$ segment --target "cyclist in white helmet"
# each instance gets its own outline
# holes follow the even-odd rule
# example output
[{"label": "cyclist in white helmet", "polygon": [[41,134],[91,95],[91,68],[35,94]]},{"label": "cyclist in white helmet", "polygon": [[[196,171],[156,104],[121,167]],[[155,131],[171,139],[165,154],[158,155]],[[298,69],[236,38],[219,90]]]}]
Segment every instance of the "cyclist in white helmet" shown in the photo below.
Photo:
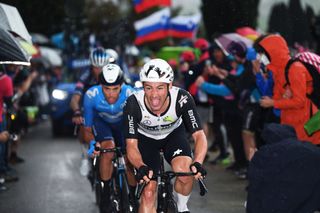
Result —
[{"label": "cyclist in white helmet", "polygon": [[[202,178],[207,174],[202,165],[204,159],[207,151],[207,142],[206,137],[202,129],[201,124],[192,96],[186,91],[180,88],[172,86],[174,77],[173,70],[167,62],[161,59],[152,59],[144,65],[140,73],[140,80],[143,84],[143,89],[135,93],[128,98],[124,111],[126,143],[127,147],[127,155],[129,160],[137,170],[136,179],[140,182],[145,181],[147,184],[142,194],[140,204],[139,213],[156,213],[156,190],[157,186],[156,181],[151,180],[153,174],[157,174],[160,164],[160,160],[159,153],[162,148],[165,158],[175,172],[189,172],[191,169],[195,174],[194,179]],[[177,177],[174,186],[178,201],[177,203],[179,212],[189,212],[187,204],[193,185],[193,177],[187,176],[183,177]],[[187,138],[186,129],[190,132],[195,142],[195,150],[193,159],[191,148]]]},{"label": "cyclist in white helmet", "polygon": [[119,57],[118,53],[113,49],[110,48],[106,49],[106,53],[110,56],[109,59],[109,63],[117,63]]},{"label": "cyclist in white helmet", "polygon": [[73,112],[72,121],[74,124],[79,126],[79,132],[78,136],[79,140],[82,145],[82,155],[83,157],[81,162],[80,171],[81,175],[87,176],[90,170],[88,158],[86,152],[87,148],[85,143],[83,139],[83,134],[84,134],[82,125],[84,121],[82,111],[82,98],[85,92],[91,87],[98,84],[98,77],[101,71],[103,66],[109,63],[109,56],[103,47],[99,47],[92,50],[90,54],[91,67],[82,74],[76,84],[75,91],[71,99],[70,106]]}]

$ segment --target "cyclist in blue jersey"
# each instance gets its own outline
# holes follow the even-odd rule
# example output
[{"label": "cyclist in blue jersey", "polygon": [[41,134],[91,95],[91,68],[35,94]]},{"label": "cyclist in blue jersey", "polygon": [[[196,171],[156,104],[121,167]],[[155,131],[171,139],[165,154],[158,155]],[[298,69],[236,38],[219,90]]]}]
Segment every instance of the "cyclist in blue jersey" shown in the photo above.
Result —
[{"label": "cyclist in blue jersey", "polygon": [[[130,85],[123,84],[123,72],[119,66],[115,64],[108,64],[102,68],[102,71],[99,76],[99,85],[91,87],[85,94],[84,99],[84,138],[86,142],[94,140],[96,141],[95,146],[105,149],[115,148],[115,146],[125,148],[123,129],[123,108],[128,96],[132,94],[133,89]],[[112,162],[113,154],[109,153],[110,154],[104,154],[100,156],[100,169],[99,167],[102,190],[101,191],[100,212],[108,212],[108,206],[110,206],[110,200],[108,199],[110,194],[110,181],[112,173]],[[131,187],[130,191],[133,193],[135,188],[135,180],[132,172],[128,174],[128,181]],[[97,155],[100,153],[95,151],[94,154]]]},{"label": "cyclist in blue jersey", "polygon": [[82,97],[85,92],[91,87],[98,84],[98,77],[101,71],[103,66],[109,63],[109,56],[106,51],[103,47],[99,47],[92,50],[90,54],[90,59],[91,65],[90,69],[86,70],[80,77],[76,85],[75,91],[70,102],[70,106],[73,111],[72,122],[76,125],[80,126],[78,135],[80,143],[83,145],[82,149],[82,153],[83,157],[81,162],[80,171],[81,175],[87,176],[90,170],[88,158],[86,152],[86,148],[87,150],[86,144],[83,139],[83,133],[84,135],[82,124],[83,124],[82,105],[81,106],[82,101]]}]

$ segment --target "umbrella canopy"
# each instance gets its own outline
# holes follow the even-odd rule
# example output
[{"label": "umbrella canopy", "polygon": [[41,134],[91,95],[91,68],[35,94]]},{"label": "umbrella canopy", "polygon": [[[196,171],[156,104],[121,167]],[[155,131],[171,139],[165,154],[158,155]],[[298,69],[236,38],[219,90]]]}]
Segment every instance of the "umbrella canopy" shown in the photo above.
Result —
[{"label": "umbrella canopy", "polygon": [[5,30],[0,28],[0,64],[17,64],[29,66],[30,64],[30,58],[26,52],[24,51],[16,40],[10,33]]},{"label": "umbrella canopy", "polygon": [[50,39],[46,36],[42,34],[38,33],[31,33],[32,38],[32,42],[38,44],[46,44],[50,43]]},{"label": "umbrella canopy", "polygon": [[30,43],[32,43],[31,37],[19,13],[17,9],[14,7],[6,4],[0,3],[0,28],[13,32],[17,34],[25,40]]},{"label": "umbrella canopy", "polygon": [[45,58],[50,62],[51,66],[62,66],[62,56],[61,58],[59,51],[57,49],[46,47],[41,47],[43,46],[39,47],[41,55],[41,56]]},{"label": "umbrella canopy", "polygon": [[260,33],[250,27],[241,27],[236,29],[236,33],[238,33],[238,34],[251,40],[254,41],[260,36]]},{"label": "umbrella canopy", "polygon": [[216,37],[215,41],[217,44],[227,56],[230,54],[227,50],[229,46],[232,42],[243,42],[246,46],[247,47],[252,47],[253,43],[253,41],[249,39],[239,35],[240,34],[234,33],[226,33],[228,34],[223,34],[217,38]]},{"label": "umbrella canopy", "polygon": [[39,51],[34,45],[27,42],[23,40],[19,40],[19,43],[22,48],[27,52],[27,54],[31,56],[39,54]]}]

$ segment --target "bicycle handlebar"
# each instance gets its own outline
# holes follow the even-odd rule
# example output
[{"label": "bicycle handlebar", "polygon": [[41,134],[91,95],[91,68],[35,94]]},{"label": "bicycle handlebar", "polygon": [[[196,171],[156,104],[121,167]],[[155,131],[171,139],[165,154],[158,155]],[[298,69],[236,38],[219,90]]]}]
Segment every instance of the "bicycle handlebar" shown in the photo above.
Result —
[{"label": "bicycle handlebar", "polygon": [[[159,177],[167,175],[168,178],[171,179],[175,177],[182,176],[192,176],[196,174],[197,173],[189,172],[181,172],[165,171],[165,174],[163,175],[158,175],[160,174],[154,175],[151,179],[151,180],[155,180],[158,176]],[[204,179],[198,179],[199,186],[200,192],[200,196],[204,196],[208,191],[208,190],[203,180]],[[146,184],[145,180],[142,184],[138,184],[137,187],[136,194],[136,198],[139,200],[141,196],[142,192],[144,189],[146,185]]]}]

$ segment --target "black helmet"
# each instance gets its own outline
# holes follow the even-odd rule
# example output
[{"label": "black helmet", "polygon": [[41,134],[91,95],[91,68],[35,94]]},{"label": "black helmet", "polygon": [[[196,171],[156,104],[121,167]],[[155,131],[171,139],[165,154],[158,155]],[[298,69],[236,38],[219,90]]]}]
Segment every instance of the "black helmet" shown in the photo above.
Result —
[{"label": "black helmet", "polygon": [[123,76],[123,72],[119,66],[115,64],[107,64],[109,65],[105,65],[102,69],[102,71],[99,75],[99,83],[105,86],[110,86],[122,84],[124,80]]}]

